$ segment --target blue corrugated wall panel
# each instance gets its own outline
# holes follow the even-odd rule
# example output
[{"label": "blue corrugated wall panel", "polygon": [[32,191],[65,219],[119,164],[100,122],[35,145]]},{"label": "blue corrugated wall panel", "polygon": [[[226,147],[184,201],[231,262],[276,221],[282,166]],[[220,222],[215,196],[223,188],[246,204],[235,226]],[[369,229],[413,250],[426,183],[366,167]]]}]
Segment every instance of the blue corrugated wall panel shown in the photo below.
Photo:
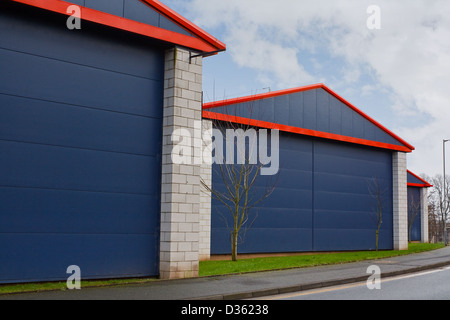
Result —
[{"label": "blue corrugated wall panel", "polygon": [[123,16],[124,0],[84,0],[85,2],[85,6],[96,10],[108,13],[119,16]]},{"label": "blue corrugated wall panel", "polygon": [[424,183],[424,182],[413,175],[409,172],[408,171],[407,178],[407,182],[410,183],[423,185]]},{"label": "blue corrugated wall panel", "polygon": [[[252,211],[251,221],[255,219],[251,228],[247,231],[238,251],[244,253],[301,252],[311,251],[375,250],[376,217],[373,210],[376,202],[375,198],[369,193],[369,186],[374,176],[385,190],[383,222],[380,234],[379,249],[393,249],[392,154],[388,151],[343,143],[339,143],[280,132],[280,169],[278,178],[260,176],[257,181],[256,192],[262,192],[264,186],[272,185],[275,178],[275,190],[264,202]],[[230,234],[224,221],[225,216],[228,222],[232,226],[231,216],[227,213],[227,208],[217,200],[212,201],[212,231],[211,250],[212,254],[227,254],[231,253],[230,242]],[[213,165],[213,187],[217,190],[226,190],[217,165]]]},{"label": "blue corrugated wall panel", "polygon": [[330,100],[331,96],[326,92],[322,90],[321,91],[317,91],[317,123],[316,130],[323,132],[330,132]]},{"label": "blue corrugated wall panel", "polygon": [[[253,192],[264,193],[267,187],[277,186],[269,198],[262,204],[252,210],[250,222],[256,217],[254,224],[247,232],[245,240],[238,248],[241,253],[279,252],[294,251],[312,251],[312,140],[298,139],[296,135],[283,133],[280,142],[281,153],[285,156],[280,157],[280,171],[278,177],[266,176],[261,176],[257,181]],[[211,253],[216,254],[225,254],[230,252],[230,235],[223,218],[228,219],[228,224],[231,225],[231,216],[228,212],[226,207],[217,200],[213,199],[212,204],[212,228]],[[213,187],[221,191],[226,190],[217,165],[213,165]]]},{"label": "blue corrugated wall panel", "polygon": [[414,187],[408,187],[408,227],[412,219],[413,219],[411,230],[411,241],[422,241],[421,230],[421,192],[420,188]]},{"label": "blue corrugated wall panel", "polygon": [[71,1],[67,1],[69,2],[77,5],[84,6],[85,6],[85,0],[69,0]]},{"label": "blue corrugated wall panel", "polygon": [[323,89],[320,88],[281,96],[220,107],[210,109],[209,111],[220,113],[233,115],[285,125],[351,137],[396,145],[403,145],[400,142],[344,103]]},{"label": "blue corrugated wall panel", "polygon": [[376,218],[374,211],[376,200],[369,191],[372,179],[376,178],[380,186],[385,191],[383,221],[380,239],[380,249],[393,249],[392,190],[392,156],[390,152],[370,148],[360,147],[348,144],[316,141],[314,147],[314,249],[318,251],[343,250],[368,250],[375,249],[375,240]]},{"label": "blue corrugated wall panel", "polygon": [[143,23],[164,29],[190,36],[194,36],[180,26],[159,13],[140,0],[69,0],[68,2],[83,6],[107,13]]},{"label": "blue corrugated wall panel", "polygon": [[[314,130],[318,129],[317,128],[317,95],[315,90],[310,90],[312,91],[307,91],[303,93],[303,100],[304,104],[303,115],[303,128]],[[284,111],[279,111],[282,112]]]},{"label": "blue corrugated wall panel", "polygon": [[115,32],[84,22],[82,30],[70,31],[65,28],[65,18],[51,13],[36,12],[34,8],[17,9],[15,4],[0,4],[0,68],[2,73],[0,83],[0,283],[67,279],[66,269],[70,265],[80,265],[83,278],[100,278],[158,275],[159,229],[164,49],[142,38]]},{"label": "blue corrugated wall panel", "polygon": [[304,126],[303,121],[304,105],[303,100],[303,93],[296,93],[294,94],[288,95],[289,99],[289,112],[276,112],[281,114],[286,113],[288,118],[288,122],[279,122],[281,123],[285,123],[290,126],[298,126],[302,127]]}]

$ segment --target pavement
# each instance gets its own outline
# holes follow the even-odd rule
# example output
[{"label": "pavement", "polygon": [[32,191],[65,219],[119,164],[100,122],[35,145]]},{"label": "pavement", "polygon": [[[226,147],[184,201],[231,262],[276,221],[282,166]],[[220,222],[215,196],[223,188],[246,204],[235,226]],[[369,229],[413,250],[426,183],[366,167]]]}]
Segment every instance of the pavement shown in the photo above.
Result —
[{"label": "pavement", "polygon": [[0,295],[0,300],[194,300],[240,300],[289,293],[338,285],[367,281],[370,274],[366,273],[369,266],[376,265],[381,268],[381,277],[386,278],[450,266],[450,246],[439,250],[392,258],[337,265],[244,274],[176,280],[158,280],[143,284],[88,288],[83,288],[79,290],[53,291],[35,293]]}]

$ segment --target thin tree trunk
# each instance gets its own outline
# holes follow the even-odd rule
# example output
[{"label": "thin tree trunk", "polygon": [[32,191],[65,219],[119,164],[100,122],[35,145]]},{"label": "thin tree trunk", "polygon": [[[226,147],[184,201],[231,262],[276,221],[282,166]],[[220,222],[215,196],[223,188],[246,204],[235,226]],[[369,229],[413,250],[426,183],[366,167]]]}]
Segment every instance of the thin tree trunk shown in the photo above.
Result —
[{"label": "thin tree trunk", "polygon": [[376,251],[378,251],[379,245],[379,228],[376,232]]},{"label": "thin tree trunk", "polygon": [[232,261],[237,261],[237,254],[238,236],[238,232],[236,231],[234,231],[232,235],[231,244],[232,242]]}]

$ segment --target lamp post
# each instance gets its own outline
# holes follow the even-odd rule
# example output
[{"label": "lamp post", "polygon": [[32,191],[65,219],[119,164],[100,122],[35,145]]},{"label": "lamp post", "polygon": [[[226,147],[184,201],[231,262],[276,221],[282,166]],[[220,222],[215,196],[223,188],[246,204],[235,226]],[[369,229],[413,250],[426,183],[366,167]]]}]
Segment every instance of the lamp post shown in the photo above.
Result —
[{"label": "lamp post", "polygon": [[[448,138],[447,140],[443,140],[443,197],[444,195],[443,204],[443,210],[447,211],[447,201],[446,182],[446,162],[445,143],[449,141]],[[444,242],[446,246],[448,245],[447,226],[447,221],[444,221]]]}]

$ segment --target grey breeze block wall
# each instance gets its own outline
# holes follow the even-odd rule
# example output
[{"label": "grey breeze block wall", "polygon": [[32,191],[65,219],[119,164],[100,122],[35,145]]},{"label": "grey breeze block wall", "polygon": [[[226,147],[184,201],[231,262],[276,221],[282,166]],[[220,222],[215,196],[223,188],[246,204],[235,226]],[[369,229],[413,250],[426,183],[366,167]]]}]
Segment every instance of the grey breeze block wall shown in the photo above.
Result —
[{"label": "grey breeze block wall", "polygon": [[200,201],[201,186],[200,181],[201,162],[194,157],[192,163],[184,164],[174,164],[171,155],[174,147],[179,141],[172,141],[172,134],[177,129],[187,129],[192,140],[192,146],[202,144],[201,138],[202,104],[202,57],[196,57],[191,60],[189,51],[174,47],[166,52],[165,63],[164,105],[163,130],[162,175],[160,250],[160,278],[167,279],[194,277],[198,276],[199,264]]},{"label": "grey breeze block wall", "polygon": [[407,157],[406,153],[400,152],[393,152],[393,204],[393,226],[394,250],[408,250],[408,214],[407,191]]},{"label": "grey breeze block wall", "polygon": [[428,189],[426,188],[422,188],[421,191],[421,196],[420,200],[421,206],[421,236],[422,243],[427,243],[429,242],[428,211]]},{"label": "grey breeze block wall", "polygon": [[[204,187],[202,186],[200,196],[200,209],[199,242],[199,260],[202,261],[209,260],[211,255],[211,236],[212,202],[211,193]],[[212,146],[213,124],[212,120],[203,119],[202,124],[202,129],[203,133],[202,137],[203,157],[203,161],[201,165],[200,177],[202,182],[212,190]]]}]

